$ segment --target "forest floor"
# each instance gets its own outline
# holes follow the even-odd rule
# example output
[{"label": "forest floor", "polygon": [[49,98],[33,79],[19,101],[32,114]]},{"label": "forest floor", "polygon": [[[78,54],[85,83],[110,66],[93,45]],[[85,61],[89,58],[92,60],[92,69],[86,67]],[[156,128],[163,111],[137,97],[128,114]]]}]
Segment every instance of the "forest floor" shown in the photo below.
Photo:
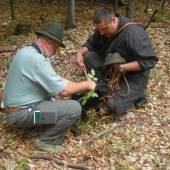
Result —
[{"label": "forest floor", "polygon": [[[170,3],[164,9],[163,13],[158,12],[154,23],[153,21],[146,30],[152,41],[154,49],[160,59],[156,66],[151,72],[147,89],[147,103],[140,108],[130,108],[125,114],[117,116],[110,114],[103,115],[99,118],[93,109],[88,112],[88,119],[84,122],[78,120],[77,122],[82,132],[77,138],[69,131],[62,144],[66,149],[64,153],[55,154],[38,151],[33,148],[32,143],[41,131],[41,128],[35,128],[31,130],[21,129],[12,126],[8,126],[5,113],[1,111],[0,114],[0,169],[9,170],[51,170],[58,169],[67,170],[76,169],[76,165],[81,169],[85,169],[83,166],[100,170],[170,170],[170,89],[170,79],[169,77],[170,71]],[[41,5],[35,0],[23,1],[25,0],[14,0],[15,19],[11,20],[11,9],[8,1],[0,1],[0,8],[0,82],[1,90],[3,89],[6,79],[7,72],[12,58],[15,54],[17,50],[35,41],[36,37],[34,33],[37,29],[44,27],[47,22],[59,22],[64,26],[66,18],[66,1],[54,1]],[[95,10],[101,6],[112,8],[113,4],[105,0],[103,1],[97,0],[91,5],[92,0],[85,1],[76,0],[75,13],[75,21],[77,28],[65,30],[64,42],[66,45],[66,49],[59,49],[56,55],[53,56],[51,64],[58,74],[67,79],[76,81],[80,81],[85,77],[77,77],[74,73],[82,70],[74,63],[76,54],[81,46],[94,31],[94,27],[92,23],[92,17]],[[162,1],[151,1],[148,11],[148,13],[144,13],[145,4],[145,0],[135,0],[134,20],[146,25],[155,9],[161,7]],[[31,26],[28,35],[12,35],[17,24],[26,24]],[[124,16],[126,13],[126,7],[118,7],[118,12]],[[34,155],[39,155],[39,159],[35,159]],[[74,167],[67,167],[72,163]],[[64,101],[70,97],[62,98]],[[59,161],[64,161],[62,166]],[[104,130],[108,130],[107,134]]]}]

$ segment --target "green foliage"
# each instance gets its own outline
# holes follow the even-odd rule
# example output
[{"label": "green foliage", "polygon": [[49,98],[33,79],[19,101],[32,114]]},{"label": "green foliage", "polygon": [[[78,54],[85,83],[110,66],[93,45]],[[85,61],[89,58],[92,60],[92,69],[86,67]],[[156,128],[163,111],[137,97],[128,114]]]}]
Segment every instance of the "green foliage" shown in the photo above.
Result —
[{"label": "green foliage", "polygon": [[95,72],[94,69],[91,69],[91,75],[89,72],[87,75],[89,80],[97,81],[98,80],[95,76]]},{"label": "green foliage", "polygon": [[94,92],[94,90],[87,92],[83,97],[78,100],[78,101],[82,103],[82,106],[84,106],[89,98],[94,97],[98,97],[98,94]]},{"label": "green foliage", "polygon": [[152,102],[154,100],[150,97],[148,97],[148,101]]},{"label": "green foliage", "polygon": [[11,145],[15,145],[17,143],[15,141],[11,141]]},{"label": "green foliage", "polygon": [[29,157],[32,153],[32,151],[31,150],[27,150],[27,154]]},{"label": "green foliage", "polygon": [[144,13],[140,13],[141,16],[144,16],[146,14]]},{"label": "green foliage", "polygon": [[157,14],[153,17],[154,20],[159,19],[164,19],[162,18],[167,19],[168,15],[164,13],[164,9],[163,11],[159,5],[158,9],[159,9]]},{"label": "green foliage", "polygon": [[[94,92],[94,90],[87,92],[85,92],[83,97],[78,100],[78,101],[82,103],[82,107],[83,106],[86,104],[87,100],[91,98],[92,97],[98,97],[98,94]],[[91,75],[89,72],[87,75],[89,80],[97,81],[98,80],[95,76],[95,72],[93,68],[91,71]],[[76,94],[79,95],[83,93],[81,93]]]},{"label": "green foliage", "polygon": [[21,162],[21,163],[23,170],[27,170],[28,168],[28,163],[27,158],[23,158]]},{"label": "green foliage", "polygon": [[95,128],[97,121],[98,123],[101,119],[96,120],[95,117],[96,119],[96,115],[99,113],[92,111],[91,110],[88,114],[89,116],[87,117],[89,118],[84,121],[81,120],[81,118],[79,118],[78,123],[78,127],[81,127],[79,133],[78,131],[79,134],[77,135],[79,135],[85,131],[86,128],[91,129],[91,131]]}]

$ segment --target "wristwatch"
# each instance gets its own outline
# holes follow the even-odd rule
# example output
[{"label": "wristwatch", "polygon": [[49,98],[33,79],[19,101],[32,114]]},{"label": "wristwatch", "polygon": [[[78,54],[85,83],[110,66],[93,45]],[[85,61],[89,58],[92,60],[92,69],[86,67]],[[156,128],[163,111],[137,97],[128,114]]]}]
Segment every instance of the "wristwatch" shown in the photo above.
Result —
[{"label": "wristwatch", "polygon": [[118,71],[123,72],[123,68],[124,64],[121,64],[120,66],[120,70]]}]

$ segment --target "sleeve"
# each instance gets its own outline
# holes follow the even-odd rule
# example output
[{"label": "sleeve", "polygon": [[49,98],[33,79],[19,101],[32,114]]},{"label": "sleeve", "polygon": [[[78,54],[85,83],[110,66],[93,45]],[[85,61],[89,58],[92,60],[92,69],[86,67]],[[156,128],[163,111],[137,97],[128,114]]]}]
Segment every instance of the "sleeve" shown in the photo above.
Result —
[{"label": "sleeve", "polygon": [[102,37],[97,29],[95,29],[95,31],[93,35],[89,37],[87,41],[83,46],[83,47],[87,47],[89,50],[90,51],[100,50],[104,45],[107,41],[107,38],[103,36]]},{"label": "sleeve", "polygon": [[45,62],[44,63],[40,63],[39,65],[38,74],[36,75],[39,75],[37,79],[40,78],[41,84],[42,87],[52,96],[54,96],[58,94],[67,86],[67,82],[65,81],[55,72],[50,64],[51,63]]},{"label": "sleeve", "polygon": [[62,79],[54,70],[50,64],[47,59],[42,60],[44,61],[37,61],[35,70],[34,70],[32,74],[33,74],[33,81],[41,86],[49,95],[54,96],[55,96],[61,92],[67,86],[67,82]]},{"label": "sleeve", "polygon": [[152,45],[151,41],[146,32],[145,33],[143,29],[143,33],[137,34],[131,34],[132,38],[131,36],[130,46],[134,60],[138,61],[138,62],[141,67],[143,71],[146,71],[151,69],[154,68],[154,67],[158,60],[158,58],[152,47]]}]

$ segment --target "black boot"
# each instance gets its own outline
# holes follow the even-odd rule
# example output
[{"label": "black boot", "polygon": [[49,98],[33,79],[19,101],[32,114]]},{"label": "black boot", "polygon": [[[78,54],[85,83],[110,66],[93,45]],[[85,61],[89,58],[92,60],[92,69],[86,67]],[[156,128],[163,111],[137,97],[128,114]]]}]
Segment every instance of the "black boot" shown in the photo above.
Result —
[{"label": "black boot", "polygon": [[146,96],[146,92],[144,92],[144,94],[136,101],[134,105],[135,107],[139,107],[146,103],[147,101]]},{"label": "black boot", "polygon": [[125,4],[120,0],[118,2],[119,7],[120,6],[126,6],[126,4]]}]

